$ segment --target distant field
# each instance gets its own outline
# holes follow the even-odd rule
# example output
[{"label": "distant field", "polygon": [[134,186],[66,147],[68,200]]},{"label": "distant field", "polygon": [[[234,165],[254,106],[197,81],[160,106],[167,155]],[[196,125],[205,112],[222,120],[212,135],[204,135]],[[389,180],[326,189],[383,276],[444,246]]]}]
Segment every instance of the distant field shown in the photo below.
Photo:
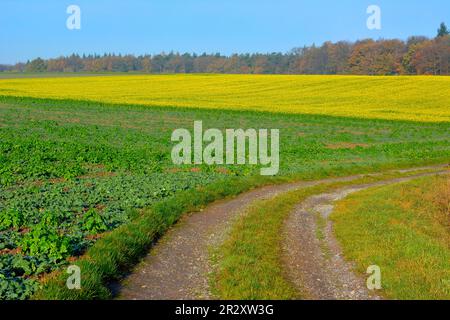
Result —
[{"label": "distant field", "polygon": [[84,100],[123,104],[137,104],[151,106],[206,108],[234,110],[252,110],[289,113],[327,115],[377,119],[409,120],[433,122],[440,121],[450,121],[450,77],[379,77],[357,76],[234,75],[133,75],[129,76],[111,76],[19,79],[0,79],[0,96],[6,96]]}]

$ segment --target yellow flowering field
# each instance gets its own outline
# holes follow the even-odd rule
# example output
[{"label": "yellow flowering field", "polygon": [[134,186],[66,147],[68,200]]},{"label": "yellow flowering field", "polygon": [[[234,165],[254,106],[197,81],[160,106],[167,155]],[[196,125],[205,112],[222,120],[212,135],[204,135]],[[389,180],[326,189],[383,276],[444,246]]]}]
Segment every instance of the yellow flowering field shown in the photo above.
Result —
[{"label": "yellow flowering field", "polygon": [[121,75],[114,76],[43,78],[0,79],[0,96],[9,96],[85,100],[124,104],[202,108],[217,108],[268,111],[273,112],[312,114],[403,120],[425,121],[430,122],[450,121],[450,77],[390,77],[348,76],[308,76],[286,75]]}]

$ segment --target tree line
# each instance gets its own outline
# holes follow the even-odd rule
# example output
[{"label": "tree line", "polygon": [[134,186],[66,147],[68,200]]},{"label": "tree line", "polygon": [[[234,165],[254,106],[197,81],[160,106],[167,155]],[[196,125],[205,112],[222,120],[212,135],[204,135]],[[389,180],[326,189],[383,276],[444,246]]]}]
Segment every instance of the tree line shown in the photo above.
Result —
[{"label": "tree line", "polygon": [[46,60],[39,58],[27,62],[14,65],[0,65],[0,71],[35,72],[137,72],[161,74],[166,73],[218,73],[241,74],[344,74],[367,75],[450,75],[450,38],[449,31],[445,24],[441,24],[436,37],[431,39],[423,36],[413,36],[405,41],[399,40],[379,40],[367,39],[355,42],[342,41],[334,43],[326,42],[320,46],[315,45],[296,48],[286,53],[248,54],[236,54],[225,56],[218,53],[214,54],[164,53],[153,55],[142,55],[138,56],[109,54],[99,55],[74,55]]}]

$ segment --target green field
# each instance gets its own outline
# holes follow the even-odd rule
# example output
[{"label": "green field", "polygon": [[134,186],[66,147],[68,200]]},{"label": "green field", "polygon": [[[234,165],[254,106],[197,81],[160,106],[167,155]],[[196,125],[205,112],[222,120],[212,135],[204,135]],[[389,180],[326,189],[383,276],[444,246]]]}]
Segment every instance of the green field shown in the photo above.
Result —
[{"label": "green field", "polygon": [[[109,104],[104,102],[4,96],[0,100],[0,299],[20,299],[30,297],[39,287],[38,280],[44,275],[65,265],[99,243],[114,242],[115,233],[111,231],[138,221],[142,228],[152,220],[144,213],[150,208],[172,212],[156,228],[145,231],[152,235],[135,243],[135,251],[127,253],[121,262],[125,269],[130,266],[129,256],[135,258],[146,249],[148,245],[183,213],[221,197],[231,195],[261,184],[279,182],[281,178],[264,178],[258,176],[259,166],[174,166],[169,155],[173,145],[170,141],[172,130],[179,128],[192,129],[195,120],[202,120],[206,128],[280,128],[280,176],[289,179],[313,179],[447,162],[450,158],[450,122],[427,122],[351,117],[304,114],[291,114],[250,111],[185,108],[177,106],[156,107],[128,104]],[[110,270],[107,277],[115,276],[125,270]],[[217,189],[218,184],[223,188],[213,194],[208,192]],[[190,194],[189,200],[179,198],[184,194]],[[437,104],[432,98],[429,103]]]},{"label": "green field", "polygon": [[382,187],[358,193],[339,203],[336,211],[332,216],[334,221],[336,236],[341,243],[346,257],[356,262],[358,271],[363,274],[368,265],[377,265],[381,268],[383,276],[383,292],[387,298],[405,300],[414,299],[437,300],[450,300],[450,179],[446,177],[428,177],[394,186]]}]

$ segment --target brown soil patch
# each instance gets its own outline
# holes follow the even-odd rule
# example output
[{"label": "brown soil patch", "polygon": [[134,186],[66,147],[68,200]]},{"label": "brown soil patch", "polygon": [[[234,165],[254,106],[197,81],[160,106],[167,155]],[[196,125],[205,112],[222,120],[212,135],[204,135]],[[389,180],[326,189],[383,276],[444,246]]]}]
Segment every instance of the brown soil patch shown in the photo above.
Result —
[{"label": "brown soil patch", "polygon": [[48,181],[53,184],[57,184],[66,182],[67,180],[64,178],[52,178],[54,179],[49,179]]},{"label": "brown soil patch", "polygon": [[101,172],[97,172],[91,173],[77,177],[78,179],[83,180],[88,179],[103,178],[112,177],[116,176],[116,173],[112,172],[104,171],[99,171]]},{"label": "brown soil patch", "polygon": [[14,255],[21,253],[21,248],[16,248],[14,249],[4,249],[0,250],[0,255],[5,255],[9,254]]},{"label": "brown soil patch", "polygon": [[218,168],[216,171],[219,173],[227,175],[231,174],[231,171],[225,168]]},{"label": "brown soil patch", "polygon": [[342,143],[333,144],[329,144],[325,146],[327,147],[325,148],[334,150],[345,149],[354,149],[358,147],[362,147],[365,148],[370,146],[368,144],[358,143],[354,143],[340,142]]},{"label": "brown soil patch", "polygon": [[360,131],[355,131],[347,129],[343,129],[336,132],[339,133],[346,133],[354,135],[364,135],[367,133]]}]

